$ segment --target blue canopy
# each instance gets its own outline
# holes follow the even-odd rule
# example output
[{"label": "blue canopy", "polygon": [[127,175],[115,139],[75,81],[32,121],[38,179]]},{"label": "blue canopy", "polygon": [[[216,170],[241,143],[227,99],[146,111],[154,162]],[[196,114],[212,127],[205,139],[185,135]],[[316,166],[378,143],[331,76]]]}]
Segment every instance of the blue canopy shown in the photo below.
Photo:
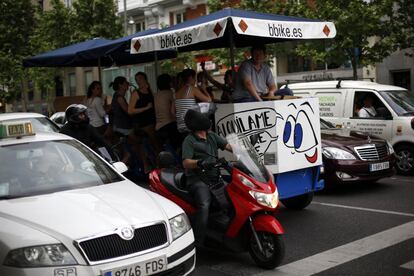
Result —
[{"label": "blue canopy", "polygon": [[251,46],[257,44],[265,44],[293,40],[334,38],[336,34],[334,23],[311,19],[254,12],[228,8],[216,12],[166,28],[151,34],[145,35],[131,39],[131,53],[137,53],[137,54],[165,49],[176,49],[181,52],[188,51],[210,49],[214,48],[241,47]]},{"label": "blue canopy", "polygon": [[[23,61],[23,66],[28,67],[84,67],[122,65],[137,64],[155,61],[155,53],[148,53],[136,55],[131,55],[129,51],[130,42],[131,38],[154,33],[160,30],[156,29],[150,29],[145,31],[133,34],[128,36],[113,40],[101,39],[94,39],[71,45],[35,56],[28,58]],[[158,51],[156,58],[159,60],[176,57],[176,51],[172,50],[165,50],[163,51]]]}]

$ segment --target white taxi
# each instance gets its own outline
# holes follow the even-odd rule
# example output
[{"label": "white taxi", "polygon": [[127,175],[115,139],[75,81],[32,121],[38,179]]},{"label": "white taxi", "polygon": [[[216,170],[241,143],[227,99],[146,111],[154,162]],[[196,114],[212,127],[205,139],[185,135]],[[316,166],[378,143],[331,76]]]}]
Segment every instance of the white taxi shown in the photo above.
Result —
[{"label": "white taxi", "polygon": [[170,201],[152,192],[139,187],[119,174],[127,167],[122,163],[109,164],[91,150],[73,138],[61,134],[47,133],[34,133],[30,121],[0,123],[0,275],[10,276],[19,275],[43,276],[48,275],[71,276],[94,275],[110,276],[177,275],[187,275],[194,270],[195,258],[194,236],[188,220],[182,209]]}]

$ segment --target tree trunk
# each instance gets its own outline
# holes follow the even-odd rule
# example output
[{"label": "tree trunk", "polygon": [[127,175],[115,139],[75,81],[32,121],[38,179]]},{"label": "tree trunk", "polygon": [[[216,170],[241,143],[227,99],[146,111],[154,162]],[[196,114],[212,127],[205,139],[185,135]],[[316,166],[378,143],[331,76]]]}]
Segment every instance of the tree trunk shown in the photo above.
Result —
[{"label": "tree trunk", "polygon": [[357,66],[358,66],[356,57],[352,57],[351,62],[353,70],[353,79],[356,80],[358,79]]}]

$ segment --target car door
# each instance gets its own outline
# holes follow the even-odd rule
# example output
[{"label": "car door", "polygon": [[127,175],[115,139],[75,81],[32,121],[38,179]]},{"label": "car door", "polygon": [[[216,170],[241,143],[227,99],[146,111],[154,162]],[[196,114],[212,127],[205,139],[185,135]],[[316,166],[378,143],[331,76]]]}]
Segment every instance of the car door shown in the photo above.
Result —
[{"label": "car door", "polygon": [[[382,97],[379,97],[376,91],[372,91],[360,89],[356,89],[353,93],[348,93],[350,100],[345,107],[347,116],[344,120],[344,127],[352,130],[359,131],[378,136],[391,141],[392,134],[393,120],[392,115],[387,104],[383,102]],[[373,105],[377,113],[375,116],[365,117],[360,117],[359,110],[364,107],[363,99],[370,97],[373,99]]]}]

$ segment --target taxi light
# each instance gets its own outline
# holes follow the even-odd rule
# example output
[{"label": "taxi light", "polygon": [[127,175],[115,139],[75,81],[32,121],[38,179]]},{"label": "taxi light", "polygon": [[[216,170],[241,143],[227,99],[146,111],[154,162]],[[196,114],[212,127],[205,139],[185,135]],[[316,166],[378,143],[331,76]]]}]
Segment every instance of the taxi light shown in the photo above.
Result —
[{"label": "taxi light", "polygon": [[12,122],[2,122],[0,125],[0,139],[7,138],[20,137],[34,135],[33,127],[30,121],[22,121],[14,122],[16,121]]}]

